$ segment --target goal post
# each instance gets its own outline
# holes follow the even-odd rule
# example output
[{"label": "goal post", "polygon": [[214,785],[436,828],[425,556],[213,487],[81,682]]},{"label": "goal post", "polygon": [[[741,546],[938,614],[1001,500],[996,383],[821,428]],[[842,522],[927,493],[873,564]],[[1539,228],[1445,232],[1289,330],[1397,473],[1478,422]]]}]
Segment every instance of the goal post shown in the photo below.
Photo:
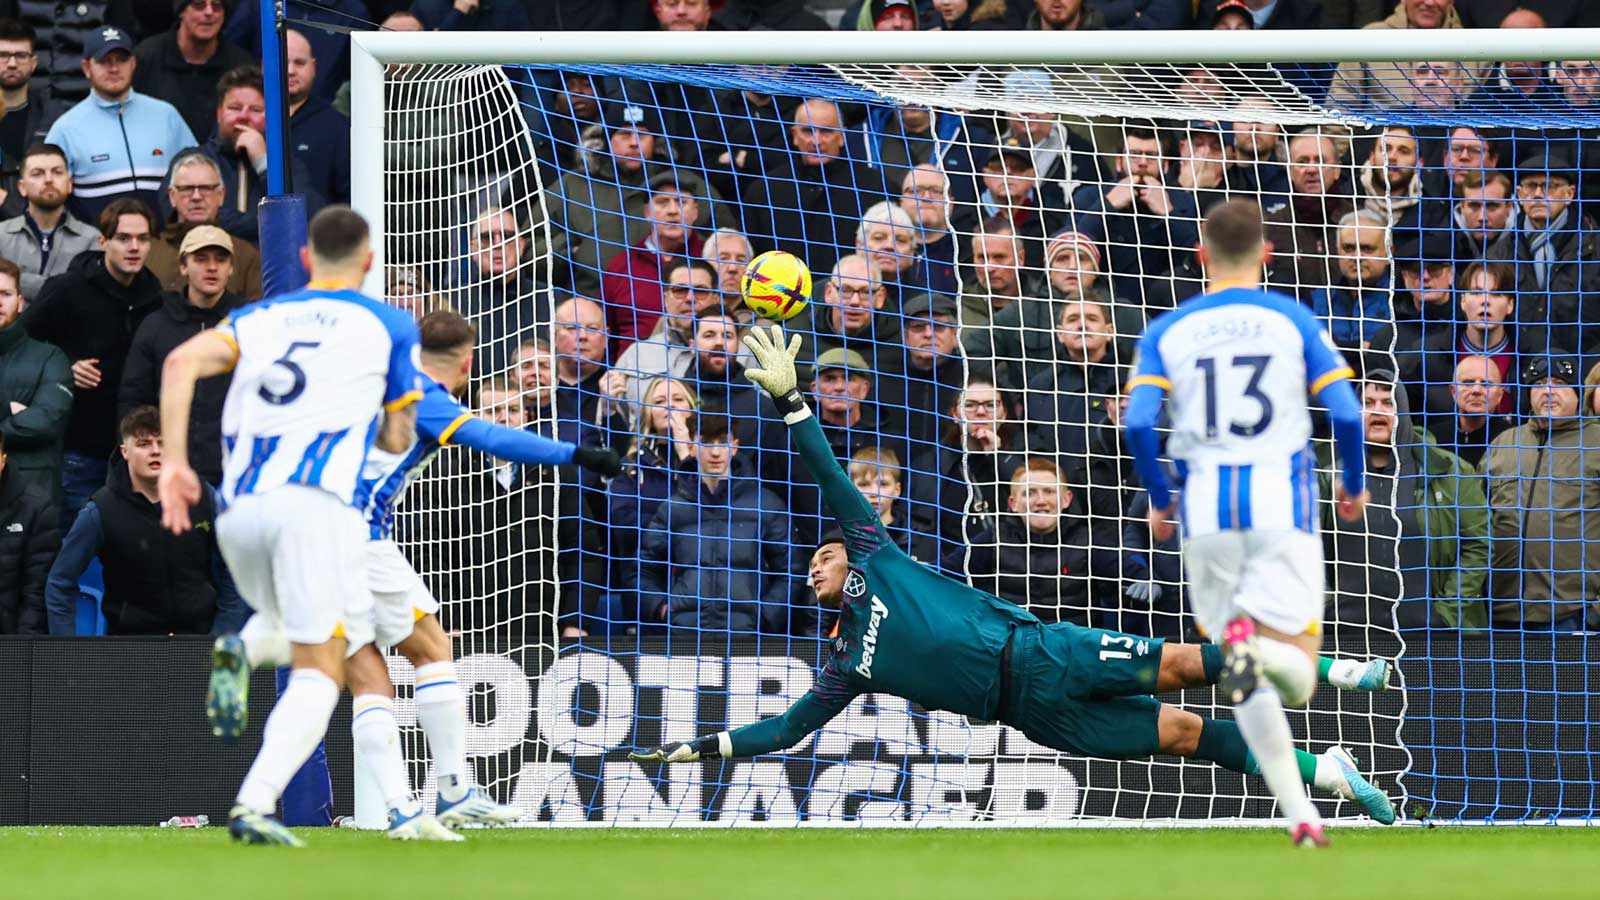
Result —
[{"label": "goal post", "polygon": [[[813,306],[790,326],[807,337],[806,377],[843,370],[838,387],[812,386],[836,453],[869,491],[890,492],[884,528],[918,559],[1057,620],[1176,640],[1198,640],[1185,609],[1180,553],[1140,532],[1141,496],[1119,436],[1119,397],[1143,325],[1205,285],[1194,247],[1204,209],[1226,197],[1262,205],[1278,250],[1266,282],[1314,308],[1368,382],[1383,383],[1399,408],[1388,440],[1399,462],[1372,514],[1356,527],[1337,524],[1326,502],[1304,509],[1328,552],[1328,655],[1400,660],[1405,692],[1351,693],[1325,686],[1291,721],[1302,750],[1344,746],[1396,801],[1448,820],[1583,815],[1574,728],[1582,728],[1582,654],[1560,640],[1488,628],[1521,593],[1504,588],[1504,543],[1490,541],[1497,481],[1435,448],[1459,383],[1455,357],[1507,359],[1497,377],[1515,397],[1525,365],[1589,358],[1583,309],[1589,258],[1572,260],[1572,288],[1556,288],[1558,258],[1491,254],[1495,229],[1461,223],[1463,202],[1515,211],[1522,176],[1572,181],[1571,222],[1585,232],[1600,186],[1586,149],[1600,123],[1600,96],[1490,97],[1485,68],[1496,61],[1600,59],[1600,30],[826,34],[352,33],[352,204],[377,226],[368,291],[417,308],[452,305],[480,327],[477,397],[511,389],[533,428],[623,451],[629,470],[618,480],[505,472],[459,448],[447,449],[401,504],[400,541],[439,596],[471,689],[469,747],[479,779],[501,799],[525,806],[527,823],[952,825],[1233,824],[1271,821],[1275,808],[1260,780],[1169,757],[1115,763],[1048,750],[1011,728],[868,695],[785,755],[662,769],[629,763],[626,751],[776,715],[813,683],[831,621],[806,591],[804,564],[826,524],[807,473],[792,457],[781,423],[710,360],[737,370],[736,339],[696,331],[725,310],[734,334],[751,325],[727,276],[754,253],[789,249],[813,266]],[[1507,294],[1521,346],[1457,349],[1465,295]],[[739,442],[725,481],[701,477],[705,442],[686,429],[715,413]],[[1054,472],[1064,508],[1029,516],[1033,472]],[[1331,483],[1332,456],[1322,436],[1295,484]],[[1208,688],[1164,698],[1208,717],[1229,715]],[[1539,673],[1516,714],[1501,710],[1518,666]],[[1529,597],[1527,621],[1568,621],[1572,604]],[[1313,791],[1325,814],[1354,821],[1357,808]],[[418,784],[430,784],[420,737],[407,736]],[[710,285],[678,267],[684,256],[707,262]],[[1244,384],[1225,413],[1256,413]],[[1505,285],[1471,282],[1472,264],[1509,279]],[[648,136],[622,148],[611,137],[638,127]],[[1484,193],[1496,173],[1509,176],[1505,195]],[[1555,696],[1577,683],[1577,706]]]}]

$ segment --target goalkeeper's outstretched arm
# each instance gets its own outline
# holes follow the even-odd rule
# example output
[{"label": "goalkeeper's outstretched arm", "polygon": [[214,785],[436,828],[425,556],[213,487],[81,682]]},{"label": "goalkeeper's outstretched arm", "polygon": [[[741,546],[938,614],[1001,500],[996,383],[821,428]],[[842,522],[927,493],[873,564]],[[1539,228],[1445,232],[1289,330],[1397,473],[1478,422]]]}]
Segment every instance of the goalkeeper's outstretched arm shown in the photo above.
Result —
[{"label": "goalkeeper's outstretched arm", "polygon": [[694,741],[669,744],[643,752],[630,753],[630,758],[639,761],[672,762],[692,762],[717,756],[725,758],[757,756],[791,748],[824,725],[845,708],[856,695],[831,668],[824,668],[817,684],[782,714],[737,729],[704,736]]}]

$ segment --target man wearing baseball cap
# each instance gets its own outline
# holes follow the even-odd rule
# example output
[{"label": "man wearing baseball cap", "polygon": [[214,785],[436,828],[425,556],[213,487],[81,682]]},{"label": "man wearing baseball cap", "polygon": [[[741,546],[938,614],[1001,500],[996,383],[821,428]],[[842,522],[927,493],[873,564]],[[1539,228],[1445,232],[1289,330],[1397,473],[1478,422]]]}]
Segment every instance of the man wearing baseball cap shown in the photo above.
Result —
[{"label": "man wearing baseball cap", "polygon": [[74,184],[73,213],[85,221],[98,221],[100,211],[114,200],[129,196],[157,209],[161,183],[173,158],[181,151],[198,143],[179,111],[167,102],[134,91],[132,86],[137,67],[131,36],[124,30],[108,25],[88,33],[81,67],[91,86],[91,94],[63,114],[49,130],[45,141],[65,150]]},{"label": "man wearing baseball cap", "polygon": [[1492,543],[1490,583],[1494,627],[1561,632],[1580,631],[1600,607],[1600,457],[1600,422],[1584,414],[1581,401],[1581,378],[1576,361],[1560,349],[1532,356],[1522,370],[1528,418],[1523,425],[1503,434],[1490,445],[1483,467],[1488,477]]},{"label": "man wearing baseball cap", "polygon": [[[163,362],[172,349],[206,328],[211,328],[243,302],[226,288],[233,272],[234,239],[219,227],[207,224],[190,228],[181,241],[178,266],[184,281],[183,289],[165,294],[160,308],[148,315],[134,335],[118,398],[119,417],[140,406],[157,405]],[[198,382],[189,428],[191,455],[197,474],[210,485],[218,485],[222,474],[220,415],[231,377],[226,374]]]}]

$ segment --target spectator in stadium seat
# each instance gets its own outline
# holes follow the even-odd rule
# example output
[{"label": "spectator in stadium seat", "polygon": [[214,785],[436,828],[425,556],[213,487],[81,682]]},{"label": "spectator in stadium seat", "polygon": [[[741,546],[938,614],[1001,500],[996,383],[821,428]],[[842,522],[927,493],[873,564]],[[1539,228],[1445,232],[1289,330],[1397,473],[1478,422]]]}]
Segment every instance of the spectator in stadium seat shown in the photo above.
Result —
[{"label": "spectator in stadium seat", "polygon": [[[332,100],[342,85],[347,84],[350,78],[348,29],[368,21],[369,11],[361,0],[287,0],[284,8],[287,20],[297,21],[310,42],[322,76],[314,86],[314,94],[326,100]],[[252,54],[259,54],[261,45],[259,0],[240,0],[229,10],[224,29],[224,37]],[[409,23],[395,17],[417,22],[414,30],[425,30],[413,14],[397,12],[382,20],[382,27],[388,30],[413,30]],[[337,26],[326,30],[319,25]]]},{"label": "spectator in stadium seat", "polygon": [[999,515],[996,527],[974,536],[969,554],[962,550],[944,564],[948,570],[966,572],[975,586],[1025,608],[1047,623],[1066,621],[1082,625],[1089,625],[1091,554],[1090,532],[1082,516],[1071,511],[1073,495],[1057,465],[1044,457],[1033,457],[1017,468],[1010,481],[1006,514]]},{"label": "spectator in stadium seat", "polygon": [[[696,467],[695,446],[689,431],[689,417],[702,405],[699,397],[687,382],[667,375],[649,380],[642,392],[642,401],[629,448],[623,453],[624,471],[607,485],[608,555],[612,570],[610,584],[620,592],[637,581],[641,525],[650,523],[658,506],[669,496],[679,475],[693,473]],[[630,608],[625,617],[637,621],[637,597],[623,597]]]},{"label": "spectator in stadium seat", "polygon": [[[530,614],[530,610],[556,610],[561,636],[581,636],[584,622],[580,615],[591,615],[605,574],[597,554],[571,550],[605,546],[593,520],[582,512],[577,474],[568,467],[517,466],[474,451],[445,454],[435,464],[437,475],[417,484],[408,502],[419,514],[397,520],[397,539],[419,549],[418,570],[442,604],[441,621],[452,632],[470,633],[490,647],[512,649],[555,639],[541,628],[546,616]],[[517,384],[495,376],[479,389],[475,406],[481,416],[505,427],[520,427],[527,418]]]},{"label": "spectator in stadium seat", "polygon": [[[1051,228],[1060,222],[1064,205],[1047,209],[1044,204],[1032,154],[1010,138],[1011,143],[1003,144],[983,165],[979,173],[979,191],[973,202],[956,206],[952,216],[952,224],[958,232],[967,233],[976,230],[978,223],[993,219],[1003,220],[1030,245],[1039,245]],[[1035,249],[1026,256],[1036,258],[1039,251]]]},{"label": "spectator in stadium seat", "polygon": [[749,241],[741,232],[724,228],[712,233],[704,242],[701,258],[713,267],[717,275],[717,285],[723,306],[746,325],[755,320],[755,316],[744,304],[742,289],[743,276],[754,253]]},{"label": "spectator in stadium seat", "polygon": [[480,338],[480,360],[491,372],[505,368],[514,354],[517,335],[526,328],[551,321],[551,291],[539,282],[535,259],[537,251],[530,253],[530,224],[519,219],[516,210],[509,207],[491,206],[480,214],[468,229],[466,271],[454,296],[460,312],[472,322]]},{"label": "spectator in stadium seat", "polygon": [[1310,128],[1289,138],[1289,194],[1287,206],[1264,215],[1265,234],[1275,250],[1267,266],[1267,286],[1290,294],[1308,303],[1314,291],[1332,284],[1336,276],[1337,222],[1354,208],[1338,141],[1330,135]]},{"label": "spectator in stadium seat", "polygon": [[[1582,127],[1578,128],[1548,128],[1541,131],[1547,148],[1573,160],[1580,175],[1579,195],[1587,205],[1600,201],[1600,128]],[[1560,99],[1580,111],[1592,114],[1600,104],[1600,59],[1563,61],[1552,65],[1549,70],[1552,82],[1560,92]]]},{"label": "spectator in stadium seat", "polygon": [[1004,495],[1014,470],[1023,462],[1026,442],[1017,403],[995,386],[992,376],[975,370],[948,409],[948,422],[939,445],[914,457],[911,469],[918,474],[913,492],[912,520],[918,532],[939,536],[945,549],[966,545],[972,536],[995,525],[995,518],[1004,508]]},{"label": "spectator in stadium seat", "polygon": [[1506,394],[1500,369],[1493,357],[1479,355],[1463,356],[1456,366],[1450,387],[1454,405],[1448,414],[1430,416],[1426,421],[1428,430],[1437,440],[1440,447],[1453,453],[1475,468],[1479,467],[1490,444],[1506,431],[1516,427],[1517,423],[1501,411]]},{"label": "spectator in stadium seat", "polygon": [[1115,353],[1115,330],[1107,305],[1087,299],[1060,303],[1055,335],[1061,349],[1056,365],[1035,375],[1028,384],[1027,416],[1033,426],[1035,442],[1029,446],[1082,458],[1088,450],[1088,428],[1091,422],[1104,419],[1106,404],[1120,395],[1124,373]]},{"label": "spectator in stadium seat", "polygon": [[329,203],[348,203],[350,199],[350,123],[347,117],[333,108],[327,101],[312,93],[319,72],[310,41],[299,30],[287,29],[286,34],[286,54],[284,58],[289,110],[289,129],[294,141],[294,155],[312,177],[308,186]]},{"label": "spectator in stadium seat", "polygon": [[1322,27],[1323,3],[1319,0],[1239,0],[1199,0],[1198,27],[1213,29],[1221,27],[1217,22],[1225,10],[1235,10],[1248,20],[1250,30],[1312,29]]},{"label": "spectator in stadium seat", "polygon": [[1024,24],[1026,12],[1023,4],[1004,0],[932,0],[933,15],[924,20],[924,29],[954,31],[975,30],[1018,29]]},{"label": "spectator in stadium seat", "polygon": [[1311,308],[1325,323],[1334,342],[1342,349],[1358,351],[1369,345],[1371,338],[1392,321],[1389,232],[1382,215],[1369,209],[1361,209],[1347,214],[1339,220],[1337,227],[1337,244],[1333,247],[1339,274],[1330,286],[1312,291]]},{"label": "spectator in stadium seat", "polygon": [[608,343],[604,313],[600,304],[587,298],[573,297],[557,305],[554,312],[555,393],[556,417],[560,422],[575,424],[575,435],[562,428],[562,439],[589,446],[608,445],[625,438],[625,427],[620,412],[603,392],[600,386],[606,371]]},{"label": "spectator in stadium seat", "polygon": [[[1030,152],[1038,180],[1043,208],[1054,214],[1067,210],[1068,201],[1080,185],[1104,180],[1095,147],[1086,138],[1069,128],[1053,113],[1013,111],[1001,115],[996,121],[997,139],[984,145],[997,147],[1014,146]],[[1039,69],[1023,69],[1005,75],[1003,91],[1008,105],[1021,106],[1056,100],[1055,80],[1062,76]]]},{"label": "spectator in stadium seat", "polygon": [[650,230],[639,240],[609,260],[602,282],[601,298],[607,303],[610,334],[619,352],[635,341],[648,337],[653,331],[663,309],[662,288],[667,270],[676,260],[699,258],[704,250],[702,239],[694,232],[693,223],[699,219],[699,198],[691,187],[680,183],[674,172],[663,172],[650,179],[650,197],[645,211]]},{"label": "spectator in stadium seat", "polygon": [[35,31],[30,25],[15,18],[0,19],[0,95],[6,114],[0,121],[0,173],[8,181],[19,174],[19,167],[28,148],[45,140],[46,133],[69,104],[51,98],[45,90],[32,90],[31,79],[40,65]]},{"label": "spectator in stadium seat", "polygon": [[1113,321],[1119,334],[1140,334],[1144,326],[1143,309],[1132,304],[1112,304],[1100,283],[1101,252],[1098,246],[1084,235],[1065,230],[1052,237],[1045,254],[1046,282],[1045,297],[1023,297],[997,314],[991,327],[982,332],[969,332],[964,339],[969,356],[992,359],[1003,385],[1019,390],[1041,371],[1051,368],[1057,360],[1059,346],[1054,333],[1063,303],[1086,299],[1102,303],[1115,310]]},{"label": "spectator in stadium seat", "polygon": [[[1533,61],[1505,61],[1497,64],[1487,73],[1482,96],[1484,101],[1504,109],[1530,109],[1537,108],[1555,98],[1557,91],[1546,76],[1547,63],[1533,59]],[[1535,10],[1518,7],[1506,13],[1499,23],[1499,28],[1545,28],[1548,24],[1543,16]]]},{"label": "spectator in stadium seat", "polygon": [[1085,0],[1037,0],[1034,11],[1028,18],[1024,26],[1026,30],[1053,31],[1078,31],[1101,30],[1106,27],[1105,17],[1096,6]]},{"label": "spectator in stadium seat", "polygon": [[1460,198],[1466,187],[1466,180],[1476,174],[1481,180],[1487,172],[1497,169],[1501,161],[1498,136],[1488,129],[1465,125],[1450,127],[1445,142],[1443,163],[1450,176],[1450,196]]},{"label": "spectator in stadium seat", "polygon": [[144,266],[155,224],[154,215],[140,201],[122,198],[106,206],[99,217],[100,251],[79,254],[64,273],[47,281],[35,303],[30,304],[21,322],[31,337],[58,346],[71,363],[75,399],[65,434],[62,468],[63,530],[69,527],[88,497],[106,483],[107,461],[117,445],[116,400],[133,335],[145,317],[159,306],[162,291],[157,280]]},{"label": "spectator in stadium seat", "polygon": [[699,311],[694,319],[693,358],[688,374],[704,401],[727,411],[733,418],[736,436],[753,448],[759,440],[759,419],[760,397],[754,387],[744,376],[743,348],[737,320],[720,307],[712,306]]},{"label": "spectator in stadium seat", "polygon": [[981,222],[971,236],[971,270],[963,279],[960,317],[971,354],[987,356],[995,352],[985,343],[970,343],[972,337],[985,332],[994,317],[1026,295],[1037,295],[1039,291],[1031,276],[1024,282],[1026,272],[1025,259],[1026,251],[1024,239],[1006,218],[997,217]]},{"label": "spectator in stadium seat", "polygon": [[[1361,520],[1347,523],[1333,514],[1332,504],[1322,504],[1322,532],[1329,572],[1329,606],[1324,618],[1333,626],[1388,626],[1392,613],[1401,629],[1426,627],[1432,621],[1455,627],[1482,628],[1488,621],[1483,602],[1489,557],[1488,503],[1477,470],[1437,444],[1428,432],[1416,430],[1393,369],[1381,362],[1367,368],[1362,385],[1367,478],[1372,500]],[[1320,496],[1333,495],[1331,443],[1319,442]]]},{"label": "spectator in stadium seat", "polygon": [[1106,27],[1112,30],[1181,30],[1191,27],[1194,7],[1188,0],[1093,0],[1105,17]]},{"label": "spectator in stadium seat", "polygon": [[1449,181],[1445,172],[1423,168],[1420,158],[1420,147],[1415,129],[1409,126],[1391,125],[1381,131],[1359,173],[1360,207],[1378,214],[1386,220],[1394,242],[1399,243],[1422,232],[1450,228]]},{"label": "spectator in stadium seat", "polygon": [[710,104],[694,117],[694,130],[699,145],[696,149],[699,161],[706,169],[706,177],[722,197],[738,200],[751,183],[788,166],[790,119],[799,100],[754,90],[713,91]]},{"label": "spectator in stadium seat", "polygon": [[943,415],[963,386],[965,363],[959,345],[956,299],[948,295],[923,292],[910,296],[903,310],[902,330],[904,341],[903,358],[893,367],[904,374],[897,377],[880,373],[878,387],[878,401],[886,413],[903,425],[903,432],[910,442],[913,457],[937,445],[944,422]]},{"label": "spectator in stadium seat", "polygon": [[[225,73],[216,85],[215,134],[201,147],[217,164],[225,194],[218,212],[218,225],[236,237],[254,242],[258,240],[257,206],[265,193],[269,151],[266,142],[266,112],[261,69],[253,64],[232,69]],[[307,216],[314,214],[323,202],[304,163],[297,157],[290,161],[290,173],[297,191],[306,195]]]},{"label": "spectator in stadium seat", "polygon": [[556,74],[554,86],[540,84],[540,102],[537,108],[526,110],[530,117],[542,114],[542,127],[535,128],[533,136],[542,161],[547,165],[564,170],[579,164],[583,131],[592,126],[604,126],[598,99],[597,77],[585,73],[565,71]]},{"label": "spectator in stadium seat", "polygon": [[0,438],[9,448],[7,479],[20,490],[34,490],[52,509],[59,503],[61,486],[62,440],[73,404],[72,378],[67,358],[58,347],[31,338],[18,320],[25,302],[19,288],[20,271],[14,263],[0,257]]},{"label": "spectator in stadium seat", "polygon": [[[146,265],[167,291],[182,291],[188,284],[180,272],[179,253],[184,237],[190,229],[203,225],[218,225],[217,219],[225,194],[220,169],[213,158],[198,148],[179,153],[168,174],[166,190],[168,202],[173,211],[170,223],[152,243]],[[232,235],[232,273],[228,282],[228,291],[250,303],[263,296],[261,254],[256,244]]]},{"label": "spectator in stadium seat", "polygon": [[830,271],[844,248],[852,246],[856,226],[863,211],[888,195],[882,172],[847,156],[842,113],[834,101],[808,98],[796,108],[789,138],[794,152],[767,179],[748,183],[742,195],[746,232],[755,242],[769,241],[807,261],[814,271]]},{"label": "spectator in stadium seat", "polygon": [[162,508],[155,488],[161,464],[162,440],[158,410],[148,406],[133,410],[119,422],[119,459],[111,466],[106,484],[99,488],[76,515],[49,574],[45,600],[51,635],[74,635],[78,582],[94,556],[104,565],[105,591],[101,606],[108,636],[236,633],[249,615],[217,547],[214,524],[218,503],[215,489],[202,485],[201,497],[189,510],[195,527],[178,537],[161,525]]},{"label": "spectator in stadium seat", "polygon": [[1495,627],[1560,632],[1584,630],[1586,614],[1600,596],[1600,421],[1583,414],[1577,363],[1557,349],[1533,358],[1521,373],[1529,415],[1524,424],[1499,436],[1490,446],[1482,466],[1488,478],[1493,540],[1491,563],[1492,622]]},{"label": "spectator in stadium seat", "polygon": [[1190,122],[1182,127],[1165,129],[1173,138],[1176,149],[1165,176],[1166,181],[1193,193],[1197,208],[1202,216],[1213,206],[1228,199],[1230,187],[1227,182],[1228,168],[1220,123],[1213,121]]},{"label": "spectator in stadium seat", "polygon": [[938,293],[957,294],[960,287],[955,270],[956,260],[960,255],[957,246],[957,238],[948,219],[949,199],[946,176],[934,164],[920,164],[907,171],[902,181],[900,206],[916,224],[915,237],[920,277],[928,290]]},{"label": "spectator in stadium seat", "polygon": [[1407,105],[1423,113],[1439,114],[1451,112],[1478,91],[1482,67],[1472,67],[1455,60],[1438,60],[1410,63],[1409,82],[1405,89]]},{"label": "spectator in stadium seat", "polygon": [[[1516,286],[1512,269],[1507,264],[1474,262],[1468,265],[1460,275],[1459,289],[1462,323],[1453,344],[1456,357],[1487,356],[1494,359],[1501,383],[1512,383],[1516,378],[1519,362],[1530,349],[1527,327],[1518,325]],[[1515,412],[1514,398],[1507,398],[1497,412],[1508,413]],[[1441,342],[1433,346],[1452,346]]]},{"label": "spectator in stadium seat", "polygon": [[1124,129],[1124,149],[1116,160],[1116,180],[1108,185],[1092,184],[1081,187],[1073,198],[1073,230],[1107,247],[1106,271],[1110,274],[1110,290],[1120,301],[1143,302],[1147,289],[1156,288],[1191,257],[1198,242],[1198,213],[1192,193],[1162,182],[1167,146],[1156,130],[1135,124]]},{"label": "spectator in stadium seat", "polygon": [[1502,171],[1491,170],[1480,173],[1469,171],[1464,176],[1455,208],[1454,221],[1457,227],[1457,252],[1464,259],[1481,260],[1490,258],[1489,248],[1501,241],[1507,230],[1515,205],[1511,197],[1512,187],[1510,178]]},{"label": "spectator in stadium seat", "polygon": [[[598,158],[592,171],[569,171],[552,187],[548,202],[554,226],[565,234],[574,290],[585,296],[598,296],[606,263],[645,237],[650,227],[647,215],[652,177],[669,170],[659,112],[650,106],[610,100],[604,102],[607,128],[607,152]],[[698,173],[683,167],[669,168],[680,189],[700,199],[698,217],[689,224],[700,230],[737,221]]]},{"label": "spectator in stadium seat", "polygon": [[83,50],[109,25],[126,34],[131,34],[138,28],[128,4],[112,0],[84,0],[80,3],[66,4],[22,2],[7,4],[5,10],[34,31],[36,50],[40,51],[39,64],[32,76],[31,94],[38,99],[72,105],[83,99],[90,93],[91,85],[80,65]]},{"label": "spectator in stadium seat", "polygon": [[[1358,109],[1389,108],[1407,105],[1405,86],[1410,77],[1403,63],[1380,63],[1346,62],[1340,64],[1335,73],[1329,98],[1341,107]],[[1361,26],[1370,29],[1457,29],[1464,26],[1454,7],[1454,0],[1401,0],[1386,18]],[[1470,69],[1474,80],[1481,80],[1482,66],[1475,66]],[[1341,27],[1350,27],[1357,23],[1351,22]]]},{"label": "spectator in stadium seat", "polygon": [[917,255],[916,235],[919,229],[909,214],[898,205],[887,201],[880,201],[866,210],[858,225],[855,237],[855,250],[869,259],[877,269],[877,277],[887,291],[886,307],[892,312],[898,312],[911,294],[925,289],[923,261]]},{"label": "spectator in stadium seat", "polygon": [[555,394],[557,383],[555,375],[555,355],[549,342],[541,338],[526,338],[519,343],[516,368],[516,382],[523,392],[523,408],[527,417],[525,422],[547,436],[554,435],[554,429],[548,427],[555,419]]},{"label": "spectator in stadium seat", "polygon": [[159,200],[155,187],[166,172],[168,163],[182,150],[197,143],[178,110],[167,102],[136,92],[131,85],[137,68],[131,36],[119,28],[107,27],[89,33],[81,66],[92,87],[91,94],[62,114],[50,128],[45,141],[64,149],[74,181],[73,212],[85,221],[97,221],[101,210],[123,196],[152,205]]},{"label": "spectator in stadium seat", "polygon": [[[905,493],[905,475],[902,462],[893,449],[868,445],[858,449],[850,458],[845,470],[852,482],[873,507],[887,533],[900,548],[914,559],[937,565],[937,544],[932,535],[918,531],[908,517]],[[832,630],[825,610],[822,634]]]},{"label": "spectator in stadium seat", "polygon": [[725,414],[703,409],[690,416],[689,431],[695,442],[697,462],[694,472],[680,476],[670,497],[658,506],[640,540],[638,585],[641,620],[666,622],[692,646],[702,646],[714,633],[743,635],[807,633],[806,621],[815,619],[790,604],[803,565],[801,545],[792,538],[787,508],[778,495],[764,487],[739,460],[739,443]]},{"label": "spectator in stadium seat", "polygon": [[[189,230],[180,249],[180,271],[186,283],[182,291],[165,294],[160,308],[148,315],[134,334],[119,394],[118,409],[123,416],[138,407],[159,405],[163,363],[172,349],[206,328],[210,328],[243,304],[243,299],[226,291],[232,271],[232,239],[217,226],[201,225]],[[192,467],[204,482],[219,488],[222,474],[222,406],[232,379],[230,373],[203,379],[196,384],[190,418],[188,445]]]},{"label": "spectator in stadium seat", "polygon": [[831,349],[846,346],[861,355],[873,370],[900,371],[904,364],[896,348],[901,338],[900,316],[897,311],[886,309],[888,293],[876,265],[863,254],[852,253],[838,258],[831,274],[823,281],[821,303],[813,302],[794,322],[792,330],[807,334],[798,363],[803,374],[809,362]]},{"label": "spectator in stadium seat", "polygon": [[[983,148],[994,144],[994,135],[982,125],[983,118],[942,111],[936,118],[927,107],[871,105],[861,127],[850,132],[847,138],[853,155],[866,160],[892,174],[930,165],[941,173],[940,186],[944,188],[948,176],[950,193],[960,202],[971,202],[976,193],[972,178],[976,169],[974,157],[982,158]],[[915,210],[907,209],[916,219]]]},{"label": "spectator in stadium seat", "polygon": [[1282,208],[1288,201],[1290,191],[1288,176],[1286,137],[1282,125],[1266,122],[1235,121],[1232,125],[1230,158],[1226,174],[1229,191],[1247,194],[1268,212]]},{"label": "spectator in stadium seat", "polygon": [[224,0],[174,0],[176,22],[171,30],[151,36],[140,42],[134,52],[137,64],[133,87],[139,92],[168,102],[177,109],[193,134],[208,134],[215,126],[215,109],[212,100],[215,87],[223,74],[237,67],[253,64],[255,57],[220,36],[226,14]]},{"label": "spectator in stadium seat", "polygon": [[663,312],[649,335],[627,346],[601,382],[602,388],[609,397],[626,404],[630,419],[638,420],[637,407],[646,386],[662,375],[683,378],[693,365],[695,318],[700,309],[717,305],[718,296],[712,267],[698,259],[679,257],[664,268],[666,286],[662,292]]},{"label": "spectator in stadium seat", "polygon": [[33,145],[22,159],[16,191],[28,204],[21,215],[0,222],[0,258],[14,261],[21,271],[21,287],[24,298],[37,298],[46,280],[64,272],[76,256],[95,247],[98,235],[93,227],[73,216],[66,208],[74,187],[65,154],[60,148],[45,144]]},{"label": "spectator in stadium seat", "polygon": [[[60,535],[49,489],[33,485],[9,467],[6,449],[5,428],[0,427],[0,635],[42,635],[48,633],[44,600],[48,571],[60,547]],[[4,342],[4,332],[0,330],[0,343]],[[0,298],[0,308],[6,302]]]},{"label": "spectator in stadium seat", "polygon": [[527,11],[523,4],[478,0],[416,0],[411,6],[411,11],[423,24],[426,31],[526,31],[530,27]]},{"label": "spectator in stadium seat", "polygon": [[1457,336],[1462,307],[1455,294],[1454,244],[1448,232],[1427,231],[1419,243],[1414,237],[1395,247],[1393,266],[1400,279],[1393,298],[1394,321],[1378,330],[1370,340],[1371,347],[1391,353],[1399,375],[1398,380],[1406,389],[1409,408],[1416,414],[1430,414],[1451,404],[1448,395],[1449,379],[1455,360],[1449,348]]},{"label": "spectator in stadium seat", "polygon": [[1541,152],[1524,159],[1518,173],[1518,208],[1505,234],[1485,250],[1490,259],[1509,261],[1515,266],[1518,320],[1524,331],[1523,350],[1547,351],[1551,347],[1571,348],[1586,356],[1600,352],[1592,324],[1600,319],[1600,305],[1589,299],[1600,292],[1600,236],[1595,223],[1575,201],[1578,177],[1569,158],[1554,152]]}]

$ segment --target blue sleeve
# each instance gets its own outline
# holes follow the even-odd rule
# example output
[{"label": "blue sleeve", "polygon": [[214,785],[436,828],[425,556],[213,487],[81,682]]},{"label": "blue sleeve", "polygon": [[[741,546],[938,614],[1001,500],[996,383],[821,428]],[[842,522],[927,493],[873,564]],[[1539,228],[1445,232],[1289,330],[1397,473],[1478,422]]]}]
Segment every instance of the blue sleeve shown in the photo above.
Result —
[{"label": "blue sleeve", "polygon": [[101,515],[92,500],[82,508],[63,542],[59,553],[49,572],[45,598],[49,635],[76,635],[76,605],[79,592],[78,583],[91,560],[98,554],[104,539]]},{"label": "blue sleeve", "polygon": [[[214,635],[234,634],[240,631],[250,615],[250,611],[238,590],[216,541],[216,532],[214,526],[210,532],[211,571],[212,581],[217,594],[217,611],[211,632]],[[204,490],[210,496],[213,510],[219,510],[223,507],[215,490],[208,485],[204,485]]]},{"label": "blue sleeve", "polygon": [[420,372],[420,340],[416,324],[409,316],[397,309],[386,308],[383,317],[391,338],[391,346],[388,370],[388,377],[384,400],[384,409],[399,409],[422,398],[422,376]]},{"label": "blue sleeve", "polygon": [[528,465],[561,465],[572,461],[575,445],[550,439],[531,431],[516,429],[492,423],[463,411],[461,415],[441,437],[440,445],[453,444],[467,446],[503,460]]},{"label": "blue sleeve", "polygon": [[1171,487],[1159,459],[1160,445],[1156,429],[1164,396],[1171,387],[1158,347],[1157,338],[1161,332],[1152,330],[1140,339],[1138,356],[1133,377],[1128,381],[1129,403],[1124,419],[1127,445],[1134,458],[1135,468],[1154,508],[1165,509],[1171,504]]}]

